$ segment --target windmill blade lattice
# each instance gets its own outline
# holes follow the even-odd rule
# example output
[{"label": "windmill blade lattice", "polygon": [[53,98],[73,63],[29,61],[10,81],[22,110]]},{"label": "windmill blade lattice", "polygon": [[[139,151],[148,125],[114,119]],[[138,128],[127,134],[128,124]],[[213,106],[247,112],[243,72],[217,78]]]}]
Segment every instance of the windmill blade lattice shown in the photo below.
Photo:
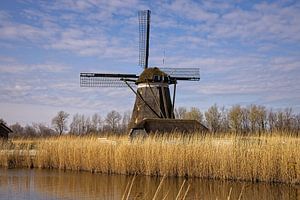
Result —
[{"label": "windmill blade lattice", "polygon": [[109,74],[89,73],[81,73],[80,76],[80,86],[83,87],[128,87],[128,86],[124,81],[124,80],[128,81],[126,82],[133,87],[135,86],[135,82],[137,79],[139,77],[133,74]]},{"label": "windmill blade lattice", "polygon": [[167,74],[173,79],[179,80],[194,81],[199,81],[200,79],[200,75],[199,68],[160,68],[161,70]]},{"label": "windmill blade lattice", "polygon": [[149,42],[150,24],[150,10],[144,10],[138,12],[139,20],[139,65],[143,68],[145,69],[148,68],[149,47]]}]

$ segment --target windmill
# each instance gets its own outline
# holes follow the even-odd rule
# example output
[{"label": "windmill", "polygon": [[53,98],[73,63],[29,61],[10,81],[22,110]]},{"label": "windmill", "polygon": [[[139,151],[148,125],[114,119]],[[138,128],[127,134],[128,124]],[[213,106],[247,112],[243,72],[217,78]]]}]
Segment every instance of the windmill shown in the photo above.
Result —
[{"label": "windmill", "polygon": [[[200,81],[199,68],[166,68],[148,67],[149,49],[150,23],[150,10],[144,10],[138,12],[139,20],[139,65],[143,68],[143,72],[139,75],[133,74],[119,74],[97,73],[80,73],[80,87],[129,87],[131,91],[135,94],[136,98],[129,126],[130,128],[130,135],[138,134],[141,132],[145,133],[154,132],[171,132],[176,130],[185,132],[202,131],[200,132],[207,131],[207,128],[195,120],[181,120],[175,119],[174,110],[177,81]],[[171,98],[169,86],[173,84],[173,97]]]}]

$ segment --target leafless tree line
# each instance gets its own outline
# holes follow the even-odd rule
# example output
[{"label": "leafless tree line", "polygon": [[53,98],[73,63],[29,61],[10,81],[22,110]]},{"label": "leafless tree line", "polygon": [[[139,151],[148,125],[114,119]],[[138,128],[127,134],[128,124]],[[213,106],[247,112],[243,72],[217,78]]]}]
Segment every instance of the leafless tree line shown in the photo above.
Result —
[{"label": "leafless tree line", "polygon": [[102,115],[100,115],[96,113],[91,116],[93,117],[86,117],[85,115],[79,114],[75,114],[72,119],[70,126],[69,133],[75,135],[97,134],[106,133],[114,133],[119,134],[124,133],[127,131],[128,125],[130,121],[130,112],[125,112],[122,116],[119,112],[112,110],[114,111],[109,112],[103,120],[101,116]]},{"label": "leafless tree line", "polygon": [[12,132],[9,137],[45,137],[57,135],[56,131],[50,127],[44,124],[40,123],[34,123],[31,125],[29,125],[23,126],[18,123],[16,123],[12,125],[9,127],[13,130],[13,134]]},{"label": "leafless tree line", "polygon": [[[118,112],[113,110],[107,114],[105,118],[102,118],[100,114],[96,113],[91,116],[86,116],[83,114],[74,114],[70,119],[70,115],[64,111],[59,111],[53,118],[51,122],[51,126],[48,126],[42,123],[34,123],[30,125],[23,126],[18,123],[16,123],[9,126],[14,132],[9,136],[16,137],[40,137],[55,136],[64,134],[77,135],[100,134],[105,134],[109,133],[114,134],[119,134],[126,133],[130,119],[130,112],[126,112],[122,115]],[[4,119],[0,119],[0,121],[5,123]]]},{"label": "leafless tree line", "polygon": [[219,107],[214,103],[208,110],[203,113],[197,108],[192,108],[189,110],[183,107],[180,107],[175,110],[175,114],[176,118],[185,119],[194,119],[198,120],[209,128],[212,133],[224,133],[231,132],[239,134],[259,134],[267,132],[272,133],[276,132],[279,133],[288,133],[292,134],[299,135],[300,129],[300,114],[294,114],[291,108],[287,108],[280,110],[275,111],[271,109],[267,109],[263,106],[253,105],[243,107],[239,105],[235,105],[228,109],[224,107]]},{"label": "leafless tree line", "polygon": [[[286,133],[299,135],[300,129],[300,114],[294,114],[291,108],[274,111],[263,106],[253,105],[243,107],[239,105],[235,105],[228,109],[224,107],[220,107],[215,104],[202,113],[199,108],[194,107],[190,108],[182,107],[175,108],[175,117],[179,119],[192,119],[197,120],[208,127],[212,133],[225,133],[232,132],[238,134],[259,134],[267,132],[270,133]],[[59,111],[53,118],[50,126],[40,123],[35,123],[31,125],[21,126],[18,122],[10,126],[13,131],[12,136],[21,137],[30,137],[41,136],[41,137],[57,135],[68,134],[76,135],[103,134],[111,133],[116,134],[126,134],[130,120],[131,114],[129,111],[122,114],[113,110],[107,114],[104,119],[100,114],[96,113],[91,116],[86,116],[82,114],[74,114],[71,119],[69,114],[63,111]],[[2,118],[0,122],[5,122]]]}]

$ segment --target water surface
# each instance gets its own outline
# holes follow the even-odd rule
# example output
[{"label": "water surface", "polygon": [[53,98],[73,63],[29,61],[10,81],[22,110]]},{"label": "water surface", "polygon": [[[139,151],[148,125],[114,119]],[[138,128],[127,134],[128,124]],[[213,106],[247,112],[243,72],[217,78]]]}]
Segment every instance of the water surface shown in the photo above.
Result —
[{"label": "water surface", "polygon": [[[0,168],[0,200],[37,200],[39,199],[52,200],[106,199],[110,200],[121,199],[124,194],[125,188],[131,181],[134,176],[115,175],[95,174],[87,172],[79,172],[52,170],[26,169],[4,169]],[[184,185],[181,194],[181,198],[189,187],[187,194],[186,199],[214,199],[226,199],[230,194],[230,199],[238,199],[241,194],[242,199],[291,199],[300,200],[300,186],[291,186],[283,184],[274,184],[260,183],[254,184],[250,183],[227,181],[196,179],[188,179]],[[162,178],[160,177],[138,176],[134,180],[130,195],[130,199],[152,199]],[[166,195],[166,199],[175,199],[184,180],[183,178],[166,178],[163,183],[157,199],[163,199]]]}]

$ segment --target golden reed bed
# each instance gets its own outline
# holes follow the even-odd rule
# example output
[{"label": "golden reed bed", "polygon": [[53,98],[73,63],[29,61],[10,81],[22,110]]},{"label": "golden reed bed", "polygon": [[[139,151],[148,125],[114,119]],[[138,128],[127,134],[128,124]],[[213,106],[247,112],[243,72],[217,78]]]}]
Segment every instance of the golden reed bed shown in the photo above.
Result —
[{"label": "golden reed bed", "polygon": [[187,137],[174,136],[170,137],[162,136],[155,136],[137,140],[130,142],[126,136],[122,137],[110,137],[106,139],[94,137],[78,137],[66,136],[54,138],[42,139],[36,139],[32,141],[24,140],[13,141],[11,144],[3,143],[0,154],[0,165],[6,167],[23,167],[52,168],[76,170],[85,170],[93,172],[125,174],[137,174],[167,176],[180,176],[236,180],[278,182],[293,184],[300,184],[300,138],[289,136],[283,136],[277,135],[269,136],[265,135],[260,137],[244,137],[231,135],[215,136],[202,136],[196,135]]}]

